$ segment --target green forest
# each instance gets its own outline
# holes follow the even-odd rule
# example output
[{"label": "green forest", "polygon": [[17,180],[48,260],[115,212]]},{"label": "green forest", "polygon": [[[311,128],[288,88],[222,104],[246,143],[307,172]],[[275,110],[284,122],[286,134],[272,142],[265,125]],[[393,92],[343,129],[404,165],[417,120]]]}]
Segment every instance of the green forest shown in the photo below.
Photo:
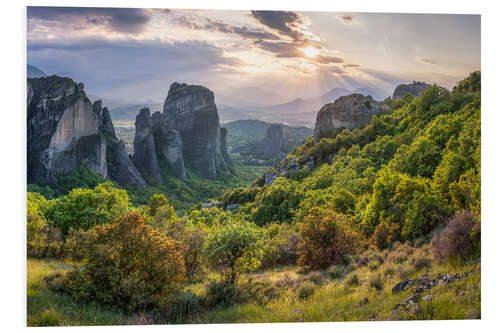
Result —
[{"label": "green forest", "polygon": [[[91,172],[85,165],[51,183],[27,185],[28,326],[134,324],[264,322],[450,319],[481,319],[481,74],[478,70],[459,82],[451,91],[435,85],[430,87],[419,97],[407,95],[403,99],[382,101],[390,110],[375,115],[366,126],[351,130],[343,129],[317,142],[311,137],[288,154],[287,158],[305,167],[287,177],[278,177],[271,185],[263,186],[261,176],[266,168],[235,164],[236,172],[211,182],[190,171],[187,182],[165,177],[166,186],[122,187]],[[220,202],[219,207],[202,208],[201,204],[209,201]],[[238,209],[230,211],[224,208],[239,203]],[[304,166],[312,157],[314,167]]]}]

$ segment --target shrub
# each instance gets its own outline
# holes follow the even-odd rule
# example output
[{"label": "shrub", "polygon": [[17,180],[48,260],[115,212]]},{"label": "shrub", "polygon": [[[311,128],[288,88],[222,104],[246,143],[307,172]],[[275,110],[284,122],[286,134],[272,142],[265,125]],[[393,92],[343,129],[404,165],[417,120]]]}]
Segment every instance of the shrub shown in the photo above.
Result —
[{"label": "shrub", "polygon": [[382,270],[384,276],[387,277],[392,276],[394,273],[394,267],[392,266],[386,266],[385,268],[384,266],[383,272]]},{"label": "shrub", "polygon": [[228,306],[232,304],[235,299],[236,293],[236,288],[234,284],[223,281],[212,281],[207,285],[205,299],[206,304],[210,307],[215,307],[220,305],[224,306]]},{"label": "shrub", "polygon": [[354,232],[347,225],[347,219],[344,215],[331,211],[324,212],[317,208],[311,210],[310,215],[306,216],[303,223],[300,226],[300,232],[302,239],[298,251],[299,256],[298,263],[301,265],[309,265],[314,269],[325,268],[332,264],[339,263],[345,255],[353,252],[356,247],[356,242],[357,238]]},{"label": "shrub", "polygon": [[302,284],[298,290],[298,294],[299,298],[304,299],[306,299],[313,295],[315,291],[315,284],[311,282],[307,281],[303,283]]},{"label": "shrub", "polygon": [[53,309],[48,309],[46,310],[45,310],[37,316],[36,317],[34,321],[32,326],[48,327],[55,326],[60,326],[62,322],[62,319],[60,313]]},{"label": "shrub", "polygon": [[358,275],[354,272],[351,272],[346,278],[346,284],[350,286],[355,286],[359,284],[359,279]]},{"label": "shrub", "polygon": [[211,267],[222,272],[226,281],[231,284],[235,284],[238,277],[241,273],[251,271],[257,269],[260,265],[263,254],[264,242],[264,234],[262,230],[254,224],[243,220],[239,218],[233,217],[233,220],[226,224],[218,227],[207,236],[203,251],[204,256]]},{"label": "shrub", "polygon": [[372,241],[380,250],[385,249],[389,247],[394,241],[398,240],[399,236],[399,225],[395,223],[390,223],[386,221],[382,221],[376,228],[372,236]]},{"label": "shrub", "polygon": [[338,279],[342,278],[347,274],[354,270],[354,266],[350,264],[348,265],[333,265],[328,269],[328,273],[332,279]]},{"label": "shrub", "polygon": [[89,237],[89,232],[81,230],[75,230],[72,228],[70,228],[64,244],[64,256],[69,259],[77,261],[81,261],[84,259],[85,251],[85,243]]},{"label": "shrub", "polygon": [[208,229],[202,224],[194,224],[191,219],[185,218],[179,219],[175,213],[173,207],[168,204],[163,204],[162,206],[156,209],[156,214],[151,221],[151,225],[155,228],[161,231],[171,238],[178,241],[182,244],[182,253],[188,279],[192,281],[198,277],[202,270],[202,253],[205,240],[207,233],[205,229]]},{"label": "shrub", "polygon": [[442,261],[448,258],[465,258],[468,256],[476,254],[480,252],[480,236],[481,231],[479,219],[469,211],[464,210],[458,213],[448,221],[444,229],[436,234],[432,242],[435,258]]},{"label": "shrub", "polygon": [[380,274],[375,273],[370,276],[368,282],[370,287],[375,289],[378,291],[382,290],[384,285]]},{"label": "shrub", "polygon": [[370,271],[374,271],[377,270],[380,265],[381,264],[377,261],[371,261],[368,263],[368,267]]},{"label": "shrub", "polygon": [[172,297],[178,293],[185,283],[186,273],[179,243],[169,238],[145,224],[141,214],[134,212],[118,219],[115,223],[101,226],[97,226],[92,229],[86,247],[85,264],[82,271],[74,271],[67,274],[65,283],[67,291],[77,298],[86,301],[95,301],[101,304],[115,306],[131,312],[143,311],[153,309],[165,309]]},{"label": "shrub", "polygon": [[297,260],[297,249],[300,239],[300,235],[294,232],[288,224],[282,224],[274,223],[268,225],[266,229],[270,239],[265,243],[263,256],[261,264],[262,268],[266,269],[278,265],[288,265],[295,264]]},{"label": "shrub", "polygon": [[177,323],[185,323],[187,318],[191,315],[195,313],[200,310],[201,306],[201,298],[196,295],[190,291],[185,292],[181,293],[174,296],[166,313],[166,317],[171,321]]},{"label": "shrub", "polygon": [[168,200],[166,198],[163,194],[153,194],[150,198],[150,200],[148,208],[148,212],[150,216],[155,216],[156,213],[158,209],[159,208],[163,206],[168,204]]}]

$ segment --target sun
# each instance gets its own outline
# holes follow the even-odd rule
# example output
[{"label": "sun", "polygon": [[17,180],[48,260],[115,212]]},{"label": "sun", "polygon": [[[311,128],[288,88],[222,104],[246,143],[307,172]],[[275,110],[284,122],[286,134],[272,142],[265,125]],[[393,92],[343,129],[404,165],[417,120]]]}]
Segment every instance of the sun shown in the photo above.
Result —
[{"label": "sun", "polygon": [[306,47],[301,49],[308,58],[312,58],[319,54],[320,52],[320,50],[312,46],[308,46]]}]

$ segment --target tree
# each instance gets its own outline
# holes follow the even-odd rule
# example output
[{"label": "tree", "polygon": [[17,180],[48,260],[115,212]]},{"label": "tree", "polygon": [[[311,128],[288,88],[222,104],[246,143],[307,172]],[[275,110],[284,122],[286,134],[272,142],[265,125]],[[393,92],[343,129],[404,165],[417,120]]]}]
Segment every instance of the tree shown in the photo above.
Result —
[{"label": "tree", "polygon": [[204,248],[203,253],[209,265],[214,269],[221,270],[226,281],[231,284],[235,284],[240,274],[257,269],[260,265],[263,254],[264,238],[264,232],[254,224],[234,217],[232,221],[221,226],[212,231],[207,237]]},{"label": "tree", "polygon": [[55,226],[59,227],[64,235],[67,235],[69,228],[87,230],[96,225],[100,225],[114,222],[117,218],[127,213],[131,208],[129,197],[126,191],[121,189],[115,188],[112,183],[107,182],[98,185],[93,189],[74,189],[66,196],[56,199],[52,205],[47,210],[45,215]]}]

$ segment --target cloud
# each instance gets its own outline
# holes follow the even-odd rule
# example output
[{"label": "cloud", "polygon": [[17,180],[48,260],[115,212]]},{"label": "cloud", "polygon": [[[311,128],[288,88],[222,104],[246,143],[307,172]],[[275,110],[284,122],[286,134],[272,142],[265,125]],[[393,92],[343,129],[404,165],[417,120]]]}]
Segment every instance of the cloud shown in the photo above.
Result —
[{"label": "cloud", "polygon": [[27,15],[28,21],[31,19],[36,19],[44,21],[63,23],[67,23],[67,30],[80,30],[88,25],[99,26],[105,27],[109,30],[129,34],[137,34],[143,32],[152,17],[152,10],[137,8],[104,8],[82,7],[37,7],[31,6],[27,8]]},{"label": "cloud", "polygon": [[185,27],[189,29],[198,30],[214,31],[223,33],[234,34],[246,39],[261,39],[274,40],[279,39],[279,37],[269,32],[260,30],[250,30],[249,28],[242,26],[236,26],[217,21],[207,18],[198,18],[192,17],[180,16],[175,18],[172,22],[178,25]]},{"label": "cloud", "polygon": [[344,61],[343,59],[338,57],[332,56],[323,55],[319,55],[315,57],[314,60],[322,64],[326,64],[341,63]]},{"label": "cloud", "polygon": [[257,20],[261,24],[267,27],[277,31],[281,34],[290,37],[295,41],[300,40],[304,38],[303,34],[297,30],[298,26],[303,23],[302,19],[300,17],[297,13],[289,11],[261,11],[253,10],[250,15]]},{"label": "cloud", "polygon": [[157,40],[140,41],[131,39],[127,40],[111,40],[95,38],[87,39],[59,39],[55,41],[28,41],[28,63],[35,63],[50,74],[64,73],[79,82],[84,82],[89,92],[96,94],[103,92],[117,91],[127,86],[133,86],[131,78],[141,77],[140,82],[152,82],[148,88],[133,90],[114,96],[121,98],[142,100],[147,96],[151,98],[162,98],[168,88],[169,78],[189,82],[215,79],[214,73],[225,74],[233,74],[242,64],[241,60],[226,55],[223,49],[202,41],[164,42]]},{"label": "cloud", "polygon": [[435,65],[439,65],[439,63],[431,59],[427,58],[417,58],[418,61],[425,64]]},{"label": "cloud", "polygon": [[357,68],[361,66],[357,64],[356,64],[345,64],[344,63],[343,68]]}]

